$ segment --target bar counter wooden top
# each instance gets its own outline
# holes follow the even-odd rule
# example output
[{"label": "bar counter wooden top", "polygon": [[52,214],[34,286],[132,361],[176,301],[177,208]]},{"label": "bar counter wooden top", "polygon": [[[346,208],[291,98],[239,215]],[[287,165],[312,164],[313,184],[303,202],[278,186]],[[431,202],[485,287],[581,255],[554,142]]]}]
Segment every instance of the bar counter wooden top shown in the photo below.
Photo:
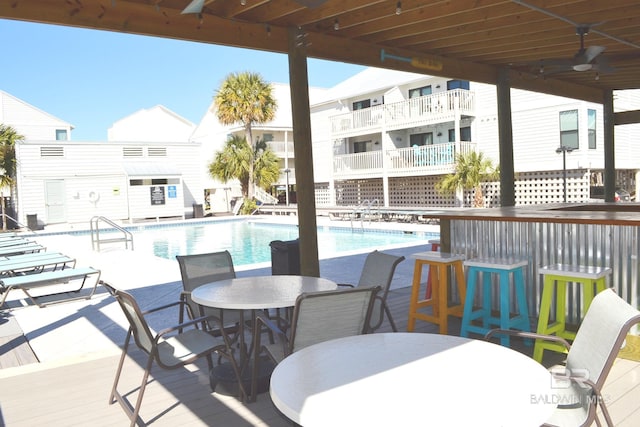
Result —
[{"label": "bar counter wooden top", "polygon": [[594,203],[592,204],[553,204],[495,208],[468,208],[434,211],[430,211],[428,215],[441,220],[466,220],[524,222],[591,224],[630,226],[640,226],[640,203]]}]

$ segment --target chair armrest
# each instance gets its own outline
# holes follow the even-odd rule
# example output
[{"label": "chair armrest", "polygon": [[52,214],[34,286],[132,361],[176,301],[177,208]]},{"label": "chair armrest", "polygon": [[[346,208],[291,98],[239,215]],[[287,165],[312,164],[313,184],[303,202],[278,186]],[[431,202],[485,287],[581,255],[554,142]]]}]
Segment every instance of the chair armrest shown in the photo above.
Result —
[{"label": "chair armrest", "polygon": [[275,335],[282,346],[284,355],[288,355],[288,340],[286,335],[278,325],[263,312],[257,312],[254,325],[255,357],[258,357],[261,350],[260,337],[262,330],[262,326],[268,327],[266,328]]},{"label": "chair armrest", "polygon": [[336,285],[339,287],[348,287],[353,288],[356,286],[352,284],[340,283]]},{"label": "chair armrest", "polygon": [[182,306],[186,303],[183,301],[175,301],[177,302],[170,303],[143,311],[142,314],[144,315],[163,310],[174,306],[178,306],[178,305]]},{"label": "chair armrest", "polygon": [[213,315],[209,315],[207,316],[202,316],[164,329],[157,333],[156,338],[156,342],[160,338],[170,333],[177,331],[181,331],[185,328],[191,326],[197,326],[198,324],[202,324],[205,331],[207,330],[207,325],[209,321],[212,321],[220,323],[220,319]]},{"label": "chair armrest", "polygon": [[493,336],[500,334],[514,336],[527,339],[539,339],[559,343],[565,346],[569,350],[571,346],[566,340],[560,337],[555,336],[551,335],[547,335],[530,332],[516,330],[502,329],[497,328],[491,330],[485,334],[484,339],[489,342]]}]

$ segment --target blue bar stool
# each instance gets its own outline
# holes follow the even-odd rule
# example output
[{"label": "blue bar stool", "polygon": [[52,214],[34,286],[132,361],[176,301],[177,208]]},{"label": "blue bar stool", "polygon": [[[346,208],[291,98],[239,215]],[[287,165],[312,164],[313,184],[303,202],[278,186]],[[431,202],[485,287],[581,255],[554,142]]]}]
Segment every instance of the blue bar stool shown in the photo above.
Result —
[{"label": "blue bar stool", "polygon": [[[468,269],[466,274],[467,280],[467,290],[463,313],[460,336],[466,337],[471,333],[485,334],[491,329],[496,326],[502,329],[515,329],[531,332],[524,282],[524,268],[529,265],[527,260],[503,258],[477,258],[463,262]],[[491,308],[491,280],[493,275],[499,275],[499,317],[492,316]],[[518,313],[512,317],[510,311],[511,301],[509,279],[511,274],[513,277],[515,304]],[[474,300],[479,289],[478,284],[478,276],[482,272],[482,305],[474,308]],[[510,346],[510,337],[503,334],[500,338],[500,343],[505,346]],[[477,320],[481,321],[473,323]]]}]

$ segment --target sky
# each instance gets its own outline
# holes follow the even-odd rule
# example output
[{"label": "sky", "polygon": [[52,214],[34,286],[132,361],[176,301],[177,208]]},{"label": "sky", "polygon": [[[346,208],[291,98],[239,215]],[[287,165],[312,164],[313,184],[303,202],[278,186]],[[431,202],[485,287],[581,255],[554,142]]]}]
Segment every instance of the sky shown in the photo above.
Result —
[{"label": "sky", "polygon": [[[265,81],[276,83],[288,83],[288,61],[286,55],[207,44],[111,32],[23,22],[0,19],[3,63],[0,67],[0,89],[74,126],[71,136],[72,141],[106,141],[108,128],[115,122],[140,110],[162,105],[195,124],[199,123],[210,105],[217,89],[229,73],[247,71],[259,73]],[[363,66],[310,59],[308,61],[309,86],[329,88],[363,70]]]}]

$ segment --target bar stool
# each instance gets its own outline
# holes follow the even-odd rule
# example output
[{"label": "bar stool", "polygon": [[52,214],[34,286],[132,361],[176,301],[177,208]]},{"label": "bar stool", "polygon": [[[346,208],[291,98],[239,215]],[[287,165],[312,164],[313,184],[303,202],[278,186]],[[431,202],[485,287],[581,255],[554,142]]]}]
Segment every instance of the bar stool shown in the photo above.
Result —
[{"label": "bar stool", "polygon": [[[530,332],[529,313],[526,298],[524,279],[524,268],[528,265],[528,261],[508,258],[480,258],[469,260],[464,263],[468,268],[467,273],[467,291],[461,328],[460,336],[466,337],[471,333],[485,334],[493,327],[497,326],[502,329],[517,329]],[[491,308],[491,279],[494,274],[499,276],[499,317],[492,316]],[[479,272],[483,275],[482,288],[482,306],[474,309],[474,300],[478,291],[477,282]],[[513,275],[515,306],[518,312],[515,316],[511,316],[510,308],[511,302],[509,279]],[[503,334],[500,338],[501,345],[510,346],[510,337]],[[473,320],[481,320],[481,325],[473,324]]]},{"label": "bar stool", "polygon": [[[556,264],[539,268],[539,272],[543,277],[543,285],[537,329],[537,333],[556,336],[571,340],[575,338],[575,332],[566,330],[566,314],[567,282],[573,282],[582,286],[582,314],[586,313],[595,294],[606,288],[606,276],[611,274],[611,268],[580,265]],[[541,363],[544,350],[550,350],[558,352],[566,352],[565,347],[561,344],[543,340],[535,340],[533,358]],[[551,307],[555,295],[555,322],[550,322]]]},{"label": "bar stool", "polygon": [[[462,303],[465,298],[465,285],[463,261],[465,256],[433,251],[414,253],[411,257],[415,258],[415,262],[407,330],[410,332],[414,330],[416,320],[421,320],[439,325],[439,333],[448,334],[448,315],[462,317]],[[433,271],[431,286],[432,286],[432,298],[420,300],[420,289],[423,265],[428,265],[431,273]],[[450,267],[454,272],[461,304],[448,305],[448,271]],[[432,307],[432,315],[418,311],[426,307]]]},{"label": "bar stool", "polygon": [[[432,290],[432,277],[434,274],[434,270],[430,268],[429,267],[428,277],[426,285],[425,299],[429,299],[431,298]],[[430,239],[432,240],[428,240],[428,242],[431,246],[431,251],[439,251],[440,249],[440,239]]]}]

